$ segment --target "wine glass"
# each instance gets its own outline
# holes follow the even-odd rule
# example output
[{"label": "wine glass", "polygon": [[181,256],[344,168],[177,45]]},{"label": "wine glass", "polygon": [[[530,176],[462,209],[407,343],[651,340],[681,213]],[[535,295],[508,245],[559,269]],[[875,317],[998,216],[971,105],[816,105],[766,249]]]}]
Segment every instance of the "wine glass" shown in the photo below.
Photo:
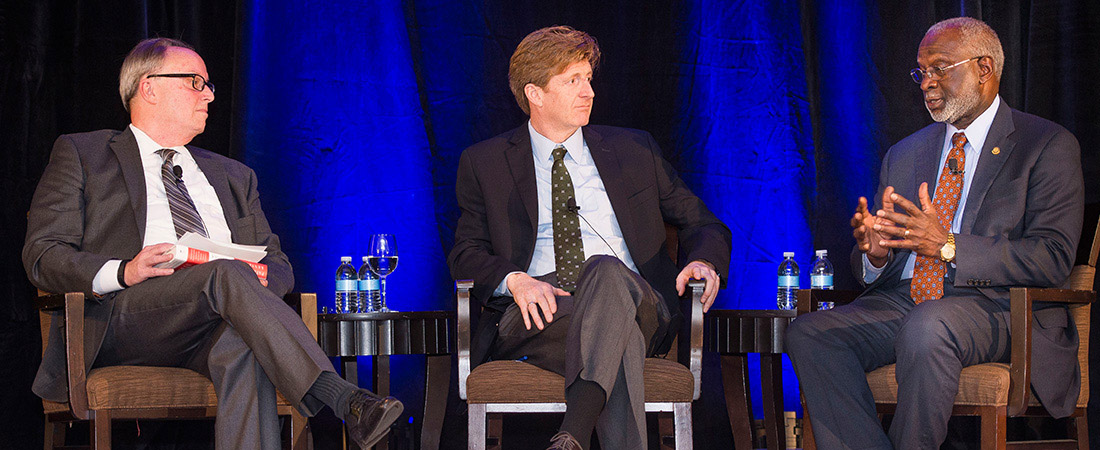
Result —
[{"label": "wine glass", "polygon": [[380,296],[381,312],[387,312],[392,311],[386,307],[386,277],[396,269],[398,262],[398,256],[396,239],[394,235],[390,234],[373,234],[370,239],[367,260],[368,266],[372,272],[380,278]]}]

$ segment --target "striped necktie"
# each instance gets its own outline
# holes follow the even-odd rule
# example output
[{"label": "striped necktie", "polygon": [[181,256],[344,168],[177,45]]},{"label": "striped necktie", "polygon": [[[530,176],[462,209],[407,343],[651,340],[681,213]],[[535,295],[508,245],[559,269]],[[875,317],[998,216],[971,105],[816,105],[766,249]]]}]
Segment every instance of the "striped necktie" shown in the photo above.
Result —
[{"label": "striped necktie", "polygon": [[[943,294],[943,284],[946,271],[946,263],[938,258],[918,255],[911,284],[911,295],[915,303],[942,298]],[[950,168],[951,164],[946,162],[937,183],[933,205],[937,212],[940,225],[947,231],[951,231],[951,224],[961,197],[964,174]],[[952,136],[952,148],[948,155],[948,160],[955,159],[957,168],[965,167],[965,156],[964,147],[967,141],[965,136],[961,131]]]},{"label": "striped necktie", "polygon": [[193,232],[205,237],[209,237],[204,224],[193,202],[181,177],[177,177],[174,171],[174,165],[172,161],[177,152],[172,149],[161,149],[156,152],[164,159],[161,169],[161,173],[176,233],[177,240],[187,232]]}]

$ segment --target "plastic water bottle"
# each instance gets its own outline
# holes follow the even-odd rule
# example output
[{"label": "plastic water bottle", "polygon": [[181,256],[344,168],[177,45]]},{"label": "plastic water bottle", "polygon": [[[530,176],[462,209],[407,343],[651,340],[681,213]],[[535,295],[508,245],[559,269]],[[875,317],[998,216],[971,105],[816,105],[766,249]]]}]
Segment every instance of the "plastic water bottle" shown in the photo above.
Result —
[{"label": "plastic water bottle", "polygon": [[794,252],[783,252],[784,259],[779,267],[778,274],[778,283],[777,304],[779,309],[788,310],[792,310],[796,308],[797,299],[795,294],[799,288],[799,269],[797,264],[794,260]]},{"label": "plastic water bottle", "polygon": [[381,305],[380,284],[379,277],[370,270],[367,256],[362,256],[362,264],[358,272],[358,292],[360,307],[360,312],[377,312],[381,310]]},{"label": "plastic water bottle", "polygon": [[[811,287],[814,289],[833,290],[833,266],[827,258],[827,250],[816,250],[816,257],[813,263],[811,273]],[[818,302],[818,310],[832,309],[834,305],[833,302]]]},{"label": "plastic water bottle", "polygon": [[335,300],[336,313],[356,313],[359,309],[357,295],[357,285],[358,277],[355,269],[351,264],[351,256],[345,256],[341,258],[341,263],[336,273]]}]

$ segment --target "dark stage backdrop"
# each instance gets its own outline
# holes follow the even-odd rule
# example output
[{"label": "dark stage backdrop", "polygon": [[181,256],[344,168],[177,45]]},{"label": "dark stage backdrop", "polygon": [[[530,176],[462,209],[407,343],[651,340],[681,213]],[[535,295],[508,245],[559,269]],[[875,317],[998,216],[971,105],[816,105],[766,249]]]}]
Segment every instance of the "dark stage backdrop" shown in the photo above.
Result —
[{"label": "dark stage backdrop", "polygon": [[[783,251],[793,251],[806,273],[814,249],[829,249],[839,288],[856,288],[846,261],[853,242],[846,222],[858,197],[874,194],[880,160],[890,144],[931,122],[907,73],[914,65],[917,45],[928,25],[945,18],[968,14],[985,20],[1000,34],[1007,54],[1001,95],[1009,105],[1056,121],[1075,133],[1082,145],[1088,203],[1100,202],[1100,86],[1100,7],[1094,2],[1066,1],[712,1],[645,2],[263,1],[123,1],[106,8],[97,2],[6,2],[0,3],[0,183],[4,238],[0,243],[0,315],[4,363],[1,422],[26,424],[5,429],[14,439],[33,448],[42,431],[29,383],[37,362],[37,317],[30,305],[33,293],[19,261],[27,206],[55,138],[62,133],[124,127],[128,122],[117,95],[117,73],[124,55],[138,40],[151,36],[178,37],[197,46],[218,89],[206,131],[194,144],[244,161],[258,172],[265,211],[294,263],[298,290],[319,292],[322,306],[332,306],[332,275],[340,256],[362,256],[370,233],[394,232],[400,241],[401,265],[389,281],[390,306],[400,310],[453,308],[453,285],[445,265],[458,212],[454,198],[455,167],[462,148],[523,124],[525,119],[507,88],[507,59],[523,35],[544,25],[567,24],[595,35],[605,53],[593,85],[598,98],[591,122],[650,130],[687,183],[734,232],[730,287],[720,294],[716,308],[774,309],[775,271]],[[730,448],[717,370],[708,357],[703,399],[698,404],[695,425],[699,447]],[[395,359],[395,395],[418,399],[422,380],[416,358]],[[452,404],[447,429],[460,434],[444,441],[464,442],[463,407]],[[787,367],[786,409],[799,410],[796,383]]]}]

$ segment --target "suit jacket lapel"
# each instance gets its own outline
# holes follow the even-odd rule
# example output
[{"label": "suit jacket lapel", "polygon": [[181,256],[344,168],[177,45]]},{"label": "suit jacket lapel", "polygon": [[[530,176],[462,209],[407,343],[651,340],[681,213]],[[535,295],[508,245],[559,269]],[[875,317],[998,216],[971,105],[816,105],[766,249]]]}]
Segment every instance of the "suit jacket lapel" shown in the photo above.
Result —
[{"label": "suit jacket lapel", "polygon": [[509,139],[510,147],[505,151],[505,155],[515,187],[527,212],[533,244],[537,232],[538,216],[538,200],[533,158],[533,152],[529,134],[526,124],[514,130]]},{"label": "suit jacket lapel", "polygon": [[[1016,143],[1015,139],[1011,138],[1014,128],[1011,108],[1002,100],[983,146],[967,197],[966,207],[960,229],[961,233],[970,233],[978,213],[994,179],[1010,156]],[[999,154],[993,155],[992,150],[995,146],[1000,148]]]},{"label": "suit jacket lapel", "polygon": [[922,182],[927,182],[930,197],[934,198],[936,188],[938,183],[939,173],[937,173],[938,165],[943,149],[943,144],[947,128],[945,124],[940,124],[940,132],[935,134],[936,139],[927,142],[925,147],[921,149],[914,163],[915,176],[910,200],[919,206],[919,187]]},{"label": "suit jacket lapel", "polygon": [[232,198],[232,191],[229,184],[229,179],[223,167],[214,161],[206,152],[191,146],[187,146],[193,158],[207,180],[213,188],[217,196],[227,223],[234,241],[237,241],[236,230],[236,220],[240,215],[234,208],[234,202],[230,201]]},{"label": "suit jacket lapel", "polygon": [[619,158],[618,154],[604,144],[602,136],[597,132],[586,127],[581,130],[607,194],[616,218],[628,247],[633,241],[631,233],[633,229],[626,225],[635,223],[630,215],[631,208],[627,206],[628,190],[628,185],[623,178],[622,163]]},{"label": "suit jacket lapel", "polygon": [[147,191],[144,172],[140,154],[134,134],[130,128],[126,127],[122,133],[116,136],[110,141],[109,146],[119,162],[124,181],[130,200],[139,234],[138,239],[143,239],[146,225],[147,207]]}]

